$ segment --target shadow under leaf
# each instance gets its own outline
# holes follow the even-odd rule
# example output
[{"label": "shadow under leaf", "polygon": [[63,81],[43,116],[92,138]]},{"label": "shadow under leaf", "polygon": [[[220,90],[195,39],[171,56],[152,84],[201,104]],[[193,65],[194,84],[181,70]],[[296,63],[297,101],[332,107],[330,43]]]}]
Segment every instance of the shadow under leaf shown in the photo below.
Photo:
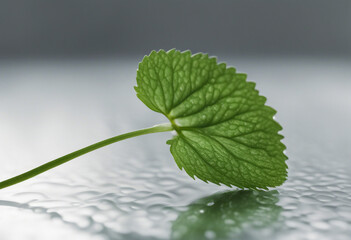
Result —
[{"label": "shadow under leaf", "polygon": [[256,239],[258,236],[261,240],[263,230],[268,228],[273,231],[273,225],[279,224],[280,215],[282,208],[276,204],[279,199],[279,195],[278,191],[257,191],[242,190],[238,191],[233,191],[215,194],[198,200],[188,206],[188,210],[179,214],[178,218],[173,222],[171,235],[171,239]]}]

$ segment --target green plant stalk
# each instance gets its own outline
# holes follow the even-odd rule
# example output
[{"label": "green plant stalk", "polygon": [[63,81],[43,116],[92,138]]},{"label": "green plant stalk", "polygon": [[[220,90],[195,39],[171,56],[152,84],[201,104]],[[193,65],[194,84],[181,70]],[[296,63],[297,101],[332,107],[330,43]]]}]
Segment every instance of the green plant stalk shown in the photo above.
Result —
[{"label": "green plant stalk", "polygon": [[106,146],[119,141],[138,136],[153,133],[163,132],[170,131],[174,130],[171,124],[168,123],[156,125],[152,127],[139,130],[119,135],[96,143],[56,159],[24,173],[4,181],[0,182],[0,189],[8,187],[24,181],[40,174],[58,166],[78,157],[95,150]]}]

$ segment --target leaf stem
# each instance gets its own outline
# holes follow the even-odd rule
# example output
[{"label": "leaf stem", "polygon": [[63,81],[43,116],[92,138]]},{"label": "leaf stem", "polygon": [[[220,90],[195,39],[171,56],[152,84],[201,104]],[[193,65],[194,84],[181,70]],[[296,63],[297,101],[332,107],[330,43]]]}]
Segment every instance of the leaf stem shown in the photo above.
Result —
[{"label": "leaf stem", "polygon": [[138,136],[153,133],[172,131],[173,129],[172,125],[168,123],[156,125],[152,127],[139,130],[119,135],[96,143],[56,159],[49,162],[33,169],[24,173],[4,181],[0,182],[0,189],[2,189],[29,179],[42,173],[58,166],[78,157],[95,150],[106,146],[119,141]]}]

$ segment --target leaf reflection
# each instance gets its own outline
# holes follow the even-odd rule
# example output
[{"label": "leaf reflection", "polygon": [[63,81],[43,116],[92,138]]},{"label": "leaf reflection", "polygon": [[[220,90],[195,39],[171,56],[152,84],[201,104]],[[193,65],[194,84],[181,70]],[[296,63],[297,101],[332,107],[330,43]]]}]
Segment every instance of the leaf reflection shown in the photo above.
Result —
[{"label": "leaf reflection", "polygon": [[181,213],[172,225],[171,239],[254,239],[257,237],[262,237],[262,230],[268,228],[272,231],[274,223],[279,223],[280,213],[282,208],[276,204],[279,199],[279,195],[278,191],[251,191],[241,190],[215,194],[198,200],[188,206],[188,210]]}]

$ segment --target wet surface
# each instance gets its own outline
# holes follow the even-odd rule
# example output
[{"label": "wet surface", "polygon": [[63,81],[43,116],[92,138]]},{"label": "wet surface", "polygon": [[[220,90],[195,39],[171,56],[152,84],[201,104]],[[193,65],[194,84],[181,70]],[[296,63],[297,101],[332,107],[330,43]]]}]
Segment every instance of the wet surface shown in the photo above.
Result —
[{"label": "wet surface", "polygon": [[[286,239],[341,239],[351,239],[351,140],[349,126],[351,119],[351,77],[350,61],[334,60],[323,61],[311,59],[269,60],[251,59],[237,60],[228,58],[230,65],[236,66],[239,72],[247,72],[250,80],[257,82],[257,87],[268,99],[268,104],[278,110],[277,119],[283,127],[284,142],[287,146],[289,177],[284,185],[267,192],[256,192],[227,188],[194,180],[178,169],[165,142],[171,137],[170,132],[143,136],[118,143],[84,156],[26,182],[0,191],[0,239],[61,239],[68,236],[72,239]],[[136,61],[107,61],[95,62],[24,62],[18,63],[0,62],[0,175],[2,180],[92,143],[118,134],[164,122],[165,118],[145,107],[134,95]]]}]

